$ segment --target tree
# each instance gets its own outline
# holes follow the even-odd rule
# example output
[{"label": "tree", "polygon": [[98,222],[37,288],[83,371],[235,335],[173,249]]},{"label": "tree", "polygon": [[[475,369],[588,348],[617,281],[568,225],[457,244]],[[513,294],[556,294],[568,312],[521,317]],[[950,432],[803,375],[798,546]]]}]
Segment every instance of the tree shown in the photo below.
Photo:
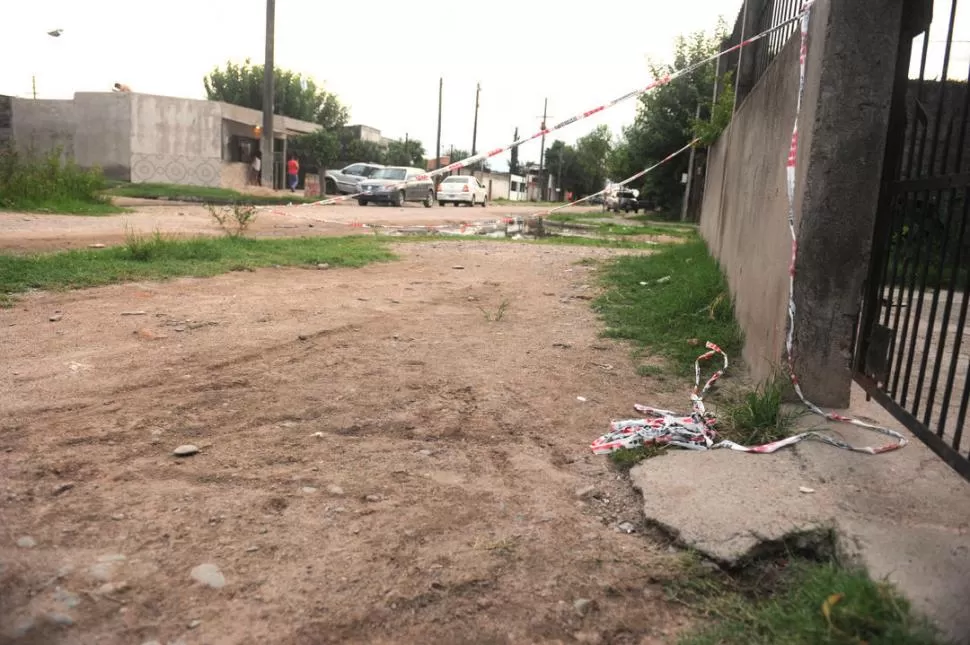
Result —
[{"label": "tree", "polygon": [[[511,149],[511,155],[509,165],[509,170],[510,174],[519,174],[519,147],[516,146]],[[517,126],[514,131],[513,140],[518,142],[519,135]]]},{"label": "tree", "polygon": [[344,129],[338,133],[339,149],[338,160],[343,162],[354,163],[359,162],[382,163],[385,153],[383,147],[378,143],[370,141],[365,141],[357,138],[351,130]]},{"label": "tree", "polygon": [[[274,113],[306,121],[317,123],[332,131],[346,124],[349,117],[348,111],[334,94],[325,91],[309,78],[294,72],[277,68],[275,74]],[[208,99],[229,103],[262,111],[263,77],[263,64],[254,64],[247,58],[241,66],[228,61],[224,68],[214,68],[203,80]]]},{"label": "tree", "polygon": [[324,128],[311,133],[305,134],[295,137],[289,141],[289,148],[300,160],[302,169],[308,171],[316,171],[329,168],[337,161],[340,153],[340,143],[337,136]]},{"label": "tree", "polygon": [[425,152],[421,141],[412,139],[405,142],[398,140],[389,142],[384,157],[384,163],[387,165],[406,166],[414,166],[423,167]]},{"label": "tree", "polygon": [[[696,107],[709,108],[713,92],[716,71],[715,63],[711,62],[686,75],[641,95],[635,123],[624,131],[624,140],[615,149],[609,164],[612,172],[617,173],[616,179],[622,179],[659,161],[692,139]],[[713,35],[701,31],[677,38],[673,64],[650,64],[650,73],[655,78],[659,78],[707,58],[717,52],[724,35],[724,26],[721,22]],[[682,155],[647,175],[643,181],[642,192],[655,200],[658,205],[666,211],[679,213],[683,190],[680,178],[687,169],[688,155]]]},{"label": "tree", "polygon": [[575,146],[570,146],[557,139],[546,151],[546,172],[561,181],[560,187],[565,191],[585,195],[597,192],[604,187],[611,150],[612,136],[607,125],[600,125],[592,132],[578,139]]}]

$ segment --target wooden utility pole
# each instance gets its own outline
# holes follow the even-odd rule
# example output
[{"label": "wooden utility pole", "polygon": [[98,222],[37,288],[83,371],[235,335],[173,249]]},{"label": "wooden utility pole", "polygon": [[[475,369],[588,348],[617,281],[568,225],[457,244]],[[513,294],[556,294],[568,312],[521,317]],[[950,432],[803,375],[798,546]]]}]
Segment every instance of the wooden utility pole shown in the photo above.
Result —
[{"label": "wooden utility pole", "polygon": [[441,134],[442,112],[443,79],[444,77],[439,77],[438,117],[437,130],[436,150],[435,169],[440,168],[441,150]]},{"label": "wooden utility pole", "polygon": [[263,93],[263,113],[261,163],[263,185],[274,189],[274,98],[275,94],[274,63],[275,17],[275,0],[266,0],[266,25]]},{"label": "wooden utility pole", "polygon": [[544,108],[542,117],[541,128],[542,132],[539,167],[540,195],[540,200],[546,201],[547,183],[544,179],[544,163],[545,141],[545,135],[547,115],[548,98],[544,99]]},{"label": "wooden utility pole", "polygon": [[477,138],[477,125],[479,109],[480,87],[480,83],[476,83],[476,94],[474,118],[472,144],[471,153],[473,157],[476,154]]}]

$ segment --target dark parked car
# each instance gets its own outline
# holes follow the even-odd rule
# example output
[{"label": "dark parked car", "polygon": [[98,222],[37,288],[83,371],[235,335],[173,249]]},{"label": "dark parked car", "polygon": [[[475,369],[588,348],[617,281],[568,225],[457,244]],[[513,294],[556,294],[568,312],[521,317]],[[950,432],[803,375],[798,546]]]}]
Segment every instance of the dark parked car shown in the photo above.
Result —
[{"label": "dark parked car", "polygon": [[405,202],[421,202],[425,207],[429,208],[435,204],[435,190],[433,182],[427,175],[427,171],[413,167],[397,167],[392,166],[382,168],[376,171],[367,179],[360,183],[360,196],[356,199],[361,206],[365,206],[369,203],[384,203],[400,206]]},{"label": "dark parked car", "polygon": [[622,211],[626,213],[632,211],[636,214],[641,207],[636,195],[631,191],[620,191],[615,194],[615,199],[609,201],[609,208],[614,212],[618,212]]}]

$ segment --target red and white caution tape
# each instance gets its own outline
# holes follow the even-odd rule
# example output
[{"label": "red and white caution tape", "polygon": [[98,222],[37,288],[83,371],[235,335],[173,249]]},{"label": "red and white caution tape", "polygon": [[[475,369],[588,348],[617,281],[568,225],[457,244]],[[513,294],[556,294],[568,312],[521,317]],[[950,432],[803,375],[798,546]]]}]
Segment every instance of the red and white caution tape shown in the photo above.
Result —
[{"label": "red and white caution tape", "polygon": [[[549,128],[543,123],[543,128],[527,138],[518,139],[504,146],[463,159],[414,178],[417,182],[458,170],[498,155],[526,143],[542,137],[572,124],[590,117],[616,105],[640,96],[653,89],[692,72],[706,64],[716,60],[723,56],[748,46],[793,22],[800,19],[804,14],[804,9],[802,14],[782,21],[771,27],[732,46],[702,60],[670,73],[659,79],[654,80],[644,87],[633,90],[608,102],[573,116]],[[327,205],[359,197],[363,193],[355,193],[321,200],[308,205]]]},{"label": "red and white caution tape", "polygon": [[851,417],[824,411],[805,397],[795,371],[794,348],[794,331],[796,319],[796,312],[794,298],[794,281],[797,256],[797,235],[795,225],[795,210],[794,203],[798,140],[798,124],[804,90],[808,47],[808,31],[811,8],[813,0],[806,0],[801,13],[800,28],[799,89],[796,107],[796,112],[787,164],[788,221],[791,238],[791,258],[789,274],[788,328],[786,338],[786,349],[789,375],[795,391],[802,403],[812,412],[829,420],[846,423],[870,430],[894,439],[896,441],[879,446],[854,446],[832,436],[813,432],[783,440],[790,443],[807,438],[813,438],[844,449],[872,454],[877,454],[901,448],[909,442],[897,431]]},{"label": "red and white caution tape", "polygon": [[591,194],[570,203],[534,213],[531,217],[545,216],[566,208],[588,201],[594,197],[602,195],[611,190],[617,186],[623,186],[649,173],[668,162],[692,147],[698,140],[696,138],[689,143],[675,152],[669,155],[655,164],[619,182],[596,193]]},{"label": "red and white caution tape", "polygon": [[693,412],[690,416],[678,416],[672,412],[641,405],[634,406],[637,410],[651,415],[651,418],[612,422],[610,432],[594,441],[591,447],[594,454],[607,454],[619,449],[635,447],[650,443],[668,444],[695,449],[727,448],[744,452],[769,453],[805,440],[816,440],[842,449],[870,454],[879,454],[903,447],[909,442],[897,431],[851,417],[824,411],[805,397],[795,373],[794,350],[795,305],[794,300],[794,280],[797,255],[797,239],[794,214],[794,193],[797,158],[798,124],[804,90],[810,14],[812,0],[806,0],[800,15],[800,41],[799,86],[795,120],[787,162],[788,220],[792,244],[789,284],[788,326],[786,341],[789,375],[796,394],[808,410],[828,420],[846,423],[892,437],[895,441],[879,446],[857,446],[831,435],[815,431],[802,433],[777,441],[757,446],[744,446],[728,440],[716,442],[715,419],[704,410],[703,395],[728,366],[724,355],[724,367],[712,376],[701,391],[697,391],[700,378],[700,362],[722,351],[710,341],[706,344],[710,350],[695,361],[695,388],[692,394]]}]

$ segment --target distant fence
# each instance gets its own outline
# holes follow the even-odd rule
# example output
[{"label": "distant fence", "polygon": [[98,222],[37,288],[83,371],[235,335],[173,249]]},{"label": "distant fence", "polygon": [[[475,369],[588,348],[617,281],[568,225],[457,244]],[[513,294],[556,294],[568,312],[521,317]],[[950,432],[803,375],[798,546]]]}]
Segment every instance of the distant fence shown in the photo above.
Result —
[{"label": "distant fence", "polygon": [[[722,57],[719,61],[717,78],[721,79],[725,73],[731,71],[737,91],[736,105],[740,105],[764,74],[768,67],[789,40],[799,29],[798,21],[792,21],[767,36],[733,54]],[[732,33],[722,44],[722,50],[731,47],[750,37],[797,16],[801,7],[802,0],[746,0],[737,17]],[[715,89],[716,97],[723,89],[719,82]]]}]

